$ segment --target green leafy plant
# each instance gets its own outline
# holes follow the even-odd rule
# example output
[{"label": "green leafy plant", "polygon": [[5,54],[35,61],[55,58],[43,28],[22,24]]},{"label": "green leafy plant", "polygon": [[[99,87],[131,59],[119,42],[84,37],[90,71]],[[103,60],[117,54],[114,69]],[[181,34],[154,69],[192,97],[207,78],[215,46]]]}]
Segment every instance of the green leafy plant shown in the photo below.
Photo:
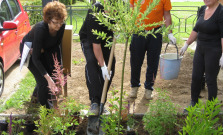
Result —
[{"label": "green leafy plant", "polygon": [[87,106],[79,103],[78,101],[70,97],[68,97],[64,99],[64,101],[59,104],[59,106],[61,113],[64,113],[66,115],[74,116],[76,115],[81,116],[84,114],[81,114],[81,110],[83,110],[87,108]]},{"label": "green leafy plant", "polygon": [[9,125],[9,130],[8,128],[9,132],[9,135],[16,135],[14,134],[19,135],[23,135],[22,129],[24,128],[24,125],[23,125],[25,121],[24,119],[14,118],[12,118],[12,114],[11,113],[10,118],[8,121]]},{"label": "green leafy plant", "polygon": [[185,120],[186,124],[183,128],[183,133],[179,132],[180,135],[218,135],[223,134],[223,130],[222,125],[218,124],[219,119],[218,114],[219,114],[221,105],[219,100],[217,98],[212,101],[210,101],[208,100],[205,105],[200,99],[199,102],[193,107],[191,106],[187,108],[188,114],[187,118]]},{"label": "green leafy plant", "polygon": [[[111,97],[113,98],[108,99],[109,109],[108,107],[109,114],[107,115],[101,115],[101,119],[102,123],[101,122],[102,131],[107,135],[115,135],[117,134],[118,126],[118,121],[119,111],[118,113],[120,103],[119,101],[119,97],[116,97],[116,92],[117,94],[118,90],[110,90],[112,91],[108,91],[113,95]],[[123,134],[124,128],[121,124],[120,126],[120,130],[118,134]],[[124,108],[121,109],[124,110]]]},{"label": "green leafy plant", "polygon": [[72,64],[73,63],[76,65],[81,63],[85,61],[84,60],[82,57],[80,60],[72,60]]},{"label": "green leafy plant", "polygon": [[68,128],[74,125],[78,125],[78,122],[70,115],[61,115],[61,113],[59,113],[57,109],[48,109],[42,106],[41,105],[40,110],[39,119],[35,121],[35,125],[39,128],[35,130],[34,131],[42,135],[50,135],[55,133],[59,133],[63,135],[68,135],[75,134],[75,131],[71,130],[68,130]]},{"label": "green leafy plant", "polygon": [[[40,113],[39,115],[40,119],[35,121],[35,123],[38,128],[39,129],[35,130],[37,133],[45,135],[50,135],[54,133],[58,133],[64,135],[71,135],[75,134],[75,130],[69,130],[68,128],[79,124],[77,120],[77,119],[72,118],[74,114],[80,112],[80,110],[84,108],[84,105],[82,105],[74,99],[65,97],[66,98],[59,98],[58,94],[63,92],[63,88],[65,84],[67,81],[67,76],[63,76],[63,70],[65,70],[61,68],[61,66],[58,61],[56,56],[53,56],[54,60],[54,66],[55,68],[52,79],[56,81],[56,87],[50,89],[51,95],[56,96],[54,97],[56,98],[51,101],[56,102],[53,107],[54,108],[48,109],[42,106],[40,108]],[[58,102],[60,101],[61,103]]]},{"label": "green leafy plant", "polygon": [[134,109],[135,111],[135,101],[133,104],[133,112],[134,113],[130,114],[130,104],[128,101],[128,114],[127,127],[127,131],[132,131],[136,132],[136,131],[137,126],[135,125],[139,122],[135,119]]},{"label": "green leafy plant", "polygon": [[28,115],[25,120],[30,122],[34,122],[35,119],[37,119],[39,112],[40,104],[38,103],[36,103],[28,101],[24,101],[23,105],[26,113]]},{"label": "green leafy plant", "polygon": [[158,93],[157,99],[148,104],[149,108],[149,111],[146,113],[145,114],[143,118],[143,123],[145,127],[144,127],[146,131],[153,135],[159,135],[172,134],[177,118],[176,116],[177,112],[176,107],[172,102],[170,98],[167,94],[167,91],[158,89],[157,91]]}]

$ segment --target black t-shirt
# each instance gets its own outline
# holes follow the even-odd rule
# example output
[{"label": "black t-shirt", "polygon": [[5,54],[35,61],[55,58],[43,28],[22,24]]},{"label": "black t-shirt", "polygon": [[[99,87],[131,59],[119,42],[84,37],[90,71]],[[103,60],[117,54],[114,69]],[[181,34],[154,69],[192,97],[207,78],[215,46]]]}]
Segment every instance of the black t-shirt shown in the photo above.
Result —
[{"label": "black t-shirt", "polygon": [[[31,29],[31,30],[23,39],[22,43],[27,42],[32,42],[32,46],[33,50],[32,55],[32,61],[41,74],[41,75],[45,75],[45,74],[53,71],[48,71],[53,69],[51,68],[47,67],[42,63],[47,62],[45,63],[49,66],[55,67],[54,66],[52,58],[52,53],[57,53],[57,57],[59,62],[61,61],[60,53],[62,53],[60,51],[63,34],[64,34],[65,24],[63,24],[57,33],[56,36],[51,36],[49,32],[49,29],[48,24],[42,21],[38,23]],[[23,44],[21,44],[20,49],[21,54],[22,54]],[[41,53],[41,49],[45,50],[44,51],[44,53]]]},{"label": "black t-shirt", "polygon": [[197,40],[197,44],[200,45],[210,46],[217,47],[221,47],[221,38],[223,38],[223,7],[220,3],[219,5],[213,14],[209,19],[205,20],[204,19],[205,12],[206,6],[202,6],[200,10],[199,10],[197,23],[196,24],[193,30],[198,33]]},{"label": "black t-shirt", "polygon": [[[89,9],[84,22],[79,33],[80,37],[81,42],[82,41],[84,40],[88,40],[90,44],[94,43],[101,44],[103,50],[105,43],[106,45],[106,41],[101,39],[102,38],[97,38],[98,36],[93,34],[92,31],[93,30],[97,30],[98,32],[102,32],[102,31],[107,34],[107,38],[109,36],[113,37],[113,33],[112,31],[108,29],[109,28],[105,26],[102,24],[98,24],[100,23],[95,16],[92,15],[93,11],[90,9]],[[97,12],[102,11],[100,12],[104,12],[104,8],[100,3],[96,3],[92,6],[95,6],[97,8]],[[107,46],[106,48],[108,48]]]}]

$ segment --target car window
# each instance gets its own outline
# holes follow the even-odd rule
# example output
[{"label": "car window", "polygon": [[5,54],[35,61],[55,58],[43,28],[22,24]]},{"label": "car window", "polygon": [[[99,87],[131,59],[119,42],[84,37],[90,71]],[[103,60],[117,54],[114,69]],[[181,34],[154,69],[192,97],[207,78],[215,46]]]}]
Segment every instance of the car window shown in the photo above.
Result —
[{"label": "car window", "polygon": [[12,10],[13,14],[14,17],[18,15],[19,14],[21,10],[17,1],[13,0],[8,0],[10,6]]},{"label": "car window", "polygon": [[2,3],[0,3],[0,24],[2,27],[3,22],[6,21],[12,20],[12,16],[11,16],[9,8],[6,2],[7,1],[2,1]]}]

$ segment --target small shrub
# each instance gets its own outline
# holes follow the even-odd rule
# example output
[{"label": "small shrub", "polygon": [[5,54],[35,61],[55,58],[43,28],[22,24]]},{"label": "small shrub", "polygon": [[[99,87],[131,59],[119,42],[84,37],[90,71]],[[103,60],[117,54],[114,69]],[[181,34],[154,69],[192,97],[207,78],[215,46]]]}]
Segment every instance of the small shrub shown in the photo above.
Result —
[{"label": "small shrub", "polygon": [[216,116],[219,114],[221,105],[218,99],[217,98],[212,101],[207,101],[206,106],[200,99],[199,102],[193,107],[191,106],[187,108],[188,114],[187,118],[185,120],[186,124],[183,128],[183,133],[179,132],[180,135],[218,135],[223,134],[223,130],[222,125],[218,124],[219,119],[220,118]]},{"label": "small shrub", "polygon": [[[108,99],[109,108],[108,110],[110,114],[106,116],[107,115],[101,115],[101,119],[102,123],[101,122],[102,130],[106,135],[114,135],[119,134],[119,135],[123,134],[124,128],[121,124],[120,126],[120,130],[118,134],[117,131],[118,133],[118,125],[119,113],[118,109],[119,111],[119,106],[120,104],[119,99],[120,101],[119,97],[117,97],[115,96],[118,91],[119,90],[114,90],[110,91],[112,94],[112,98]],[[124,110],[124,108],[121,109]]]},{"label": "small shrub", "polygon": [[157,90],[158,92],[158,99],[150,103],[149,104],[149,111],[146,113],[145,114],[143,118],[143,122],[146,131],[153,135],[157,135],[172,134],[177,118],[176,116],[177,112],[176,107],[172,102],[166,91]]}]

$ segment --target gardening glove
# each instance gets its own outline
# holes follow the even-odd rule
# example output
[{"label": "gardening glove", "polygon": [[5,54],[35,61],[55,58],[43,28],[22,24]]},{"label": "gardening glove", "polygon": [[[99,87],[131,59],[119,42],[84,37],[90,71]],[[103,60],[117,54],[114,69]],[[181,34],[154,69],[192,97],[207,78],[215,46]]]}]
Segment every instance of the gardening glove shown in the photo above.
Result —
[{"label": "gardening glove", "polygon": [[108,72],[108,70],[106,64],[103,64],[105,65],[101,67],[103,79],[104,79],[104,81],[106,76],[108,80],[110,80],[110,76]]},{"label": "gardening glove", "polygon": [[172,35],[174,34],[170,33],[168,35],[168,39],[169,39],[171,44],[176,44],[176,38]]},{"label": "gardening glove", "polygon": [[184,46],[182,47],[180,51],[180,55],[183,56],[189,45],[185,42]]},{"label": "gardening glove", "polygon": [[219,61],[219,65],[220,65],[222,69],[223,67],[223,52],[222,55]]}]

